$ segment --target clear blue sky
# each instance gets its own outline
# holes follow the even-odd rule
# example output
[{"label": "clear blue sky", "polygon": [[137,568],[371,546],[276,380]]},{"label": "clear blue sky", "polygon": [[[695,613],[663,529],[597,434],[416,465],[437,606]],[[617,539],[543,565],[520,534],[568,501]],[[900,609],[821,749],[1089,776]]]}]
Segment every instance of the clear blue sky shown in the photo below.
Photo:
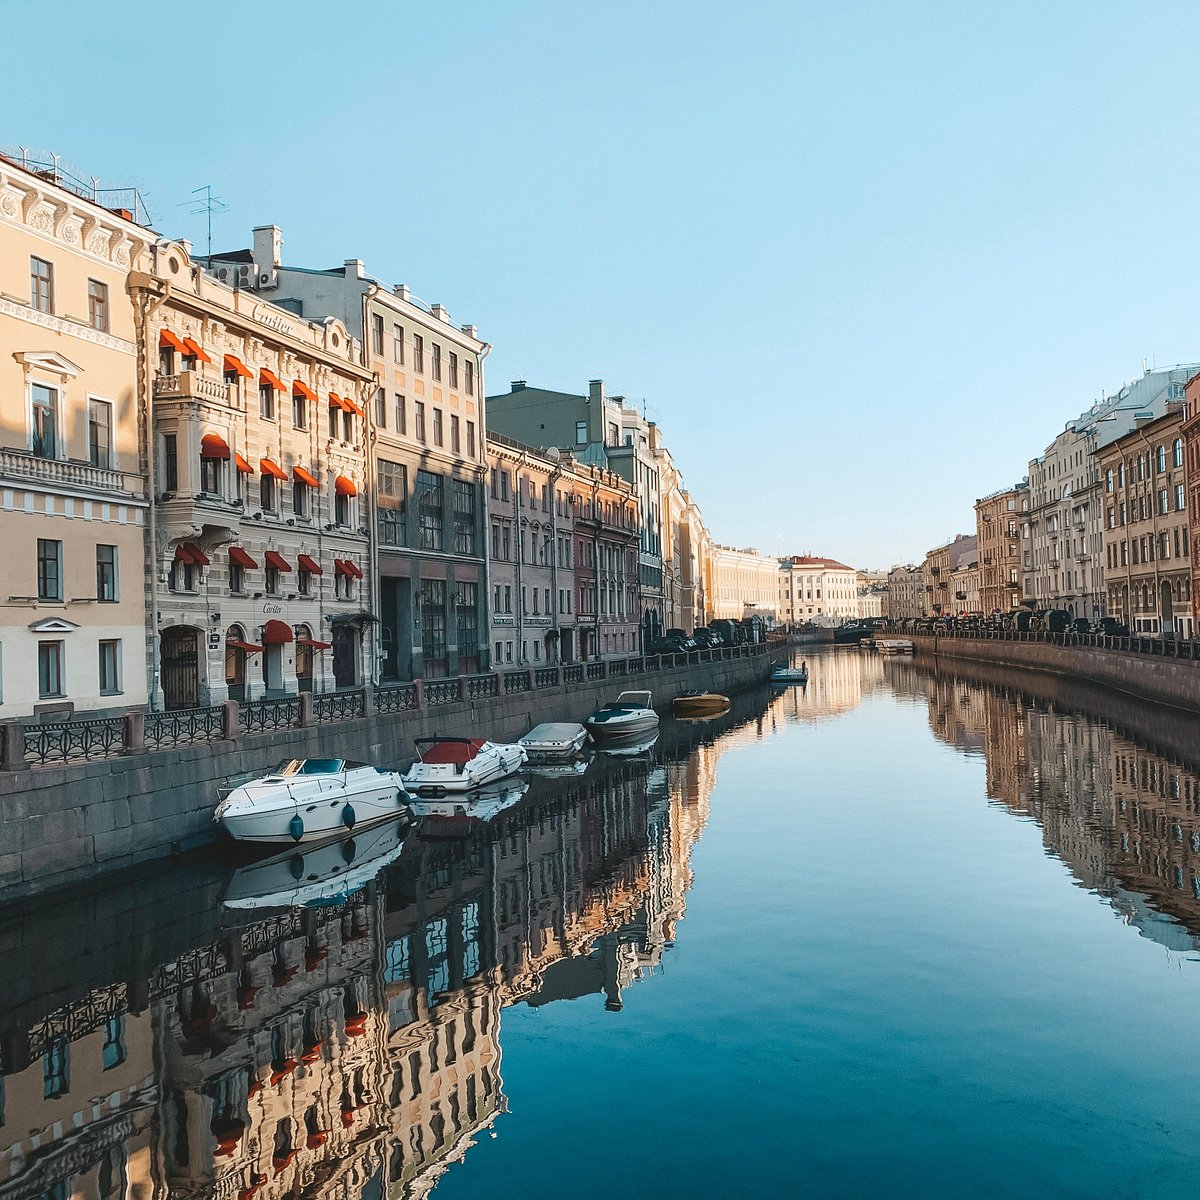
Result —
[{"label": "clear blue sky", "polygon": [[510,379],[581,391],[590,377],[648,403],[718,541],[839,557],[860,566],[910,559],[972,523],[974,498],[1016,480],[1071,415],[1152,365],[1200,356],[1196,308],[1199,96],[1193,63],[1200,13],[1195,3],[621,3],[307,4],[138,5],[67,2],[6,10],[6,43],[47,51],[8,55],[2,142],[52,149],[95,175],[141,185],[158,230],[203,244],[203,223],[184,206],[192,188],[211,182],[230,208],[215,224],[218,247],[246,245],[253,224],[282,225],[289,263],[318,267],[361,256],[372,273],[440,303],[492,343],[488,391],[506,390]]}]

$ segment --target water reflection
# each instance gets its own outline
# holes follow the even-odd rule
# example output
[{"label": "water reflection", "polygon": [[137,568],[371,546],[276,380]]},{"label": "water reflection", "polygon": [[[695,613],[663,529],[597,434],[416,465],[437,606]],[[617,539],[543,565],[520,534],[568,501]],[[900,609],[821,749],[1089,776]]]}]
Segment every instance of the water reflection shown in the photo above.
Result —
[{"label": "water reflection", "polygon": [[[176,875],[108,892],[92,902],[96,945],[85,935],[62,947],[46,980],[37,981],[36,955],[70,919],[63,907],[34,912],[0,930],[21,986],[0,1015],[0,1196],[57,1200],[178,1195],[248,1200],[302,1191],[315,1196],[422,1197],[506,1107],[501,1074],[500,1013],[508,1004],[594,998],[599,1019],[622,1008],[628,988],[659,969],[684,911],[692,848],[703,829],[722,736],[762,710],[753,696],[704,730],[669,724],[659,745],[638,745],[636,758],[599,758],[584,778],[531,781],[487,800],[487,813],[425,815],[418,830],[387,826],[308,854],[285,854],[231,871],[194,863]],[[155,947],[191,937],[187,949],[169,958],[155,957]]]}]

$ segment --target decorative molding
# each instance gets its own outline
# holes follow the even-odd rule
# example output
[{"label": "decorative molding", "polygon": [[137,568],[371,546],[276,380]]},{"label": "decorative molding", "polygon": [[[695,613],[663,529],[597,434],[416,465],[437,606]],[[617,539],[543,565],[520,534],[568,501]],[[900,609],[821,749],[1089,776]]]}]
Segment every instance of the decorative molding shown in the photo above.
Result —
[{"label": "decorative molding", "polygon": [[0,314],[15,317],[33,324],[114,350],[132,355],[136,352],[135,344],[110,334],[64,318],[40,312],[0,295]]},{"label": "decorative molding", "polygon": [[35,633],[68,633],[79,629],[80,625],[64,618],[56,617],[47,617],[29,624],[29,629]]}]

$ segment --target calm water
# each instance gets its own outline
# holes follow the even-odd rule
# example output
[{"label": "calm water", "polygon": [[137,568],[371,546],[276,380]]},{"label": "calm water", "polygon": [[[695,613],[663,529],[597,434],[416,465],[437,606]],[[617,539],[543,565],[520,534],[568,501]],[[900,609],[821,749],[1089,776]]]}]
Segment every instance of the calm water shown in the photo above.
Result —
[{"label": "calm water", "polygon": [[1020,690],[1042,681],[982,683],[842,649],[809,655],[808,688],[740,697],[729,716],[707,726],[667,722],[651,755],[598,761],[578,780],[537,780],[489,823],[409,835],[382,829],[295,872],[346,877],[291,907],[292,864],[233,866],[205,856],[172,871],[0,922],[0,1197],[270,1197],[597,1197],[1184,1197],[1200,1189],[1200,778],[1195,764],[1164,749],[1152,715],[1133,731],[1115,715],[1087,716]]}]

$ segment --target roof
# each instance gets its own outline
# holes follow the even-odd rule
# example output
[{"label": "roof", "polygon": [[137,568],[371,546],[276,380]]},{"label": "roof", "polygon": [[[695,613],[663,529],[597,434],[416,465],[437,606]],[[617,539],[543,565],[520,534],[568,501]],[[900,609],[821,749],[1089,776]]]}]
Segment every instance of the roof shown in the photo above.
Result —
[{"label": "roof", "polygon": [[850,571],[855,571],[856,569],[836,560],[826,558],[809,556],[792,556],[783,560],[783,567],[799,566],[804,567],[820,567]]}]

